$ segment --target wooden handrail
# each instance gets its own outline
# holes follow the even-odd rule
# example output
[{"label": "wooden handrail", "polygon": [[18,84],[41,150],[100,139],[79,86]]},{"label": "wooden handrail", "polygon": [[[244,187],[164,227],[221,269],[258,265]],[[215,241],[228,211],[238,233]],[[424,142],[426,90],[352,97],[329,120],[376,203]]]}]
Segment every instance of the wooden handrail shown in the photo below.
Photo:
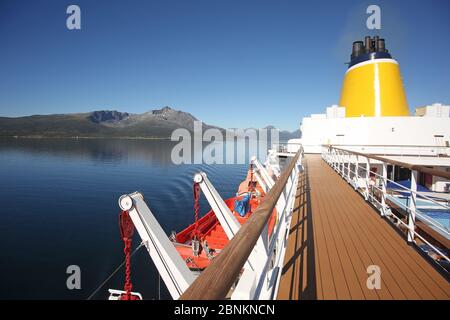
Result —
[{"label": "wooden handrail", "polygon": [[263,201],[245,223],[241,226],[239,230],[220,253],[192,284],[188,288],[179,299],[183,300],[214,300],[225,299],[227,294],[238,276],[256,244],[257,241],[269,219],[292,171],[297,162],[302,151],[300,148],[292,160],[265,197]]},{"label": "wooden handrail", "polygon": [[332,148],[338,150],[366,157],[372,159],[398,166],[412,170],[415,170],[419,172],[425,173],[450,180],[450,172],[443,171],[430,168],[420,165],[416,165],[400,161],[390,159],[383,157],[370,154],[362,153],[355,151],[335,147],[331,145],[324,145],[324,147]]}]

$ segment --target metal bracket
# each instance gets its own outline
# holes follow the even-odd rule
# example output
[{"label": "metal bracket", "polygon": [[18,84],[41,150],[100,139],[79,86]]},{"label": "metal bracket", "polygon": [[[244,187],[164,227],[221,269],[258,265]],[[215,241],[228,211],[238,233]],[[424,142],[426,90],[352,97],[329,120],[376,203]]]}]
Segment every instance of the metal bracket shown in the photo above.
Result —
[{"label": "metal bracket", "polygon": [[194,175],[194,182],[199,184],[202,191],[224,230],[228,238],[231,239],[238,231],[240,227],[240,224],[236,218],[232,213],[224,201],[218,193],[207,177],[206,173],[201,172]]},{"label": "metal bracket", "polygon": [[119,198],[119,205],[122,210],[128,211],[133,223],[146,247],[151,258],[155,264],[173,299],[178,299],[181,295],[192,283],[195,279],[194,274],[189,269],[161,227],[145,202],[142,193],[136,192],[128,195],[124,195]]},{"label": "metal bracket", "polygon": [[257,181],[264,191],[266,194],[269,190],[269,188],[259,173],[259,172],[260,171],[254,170],[253,174],[256,178]]},{"label": "metal bracket", "polygon": [[254,155],[251,159],[252,164],[256,167],[262,178],[269,189],[271,189],[275,183],[273,179],[268,173],[265,167],[259,162],[255,156]]}]

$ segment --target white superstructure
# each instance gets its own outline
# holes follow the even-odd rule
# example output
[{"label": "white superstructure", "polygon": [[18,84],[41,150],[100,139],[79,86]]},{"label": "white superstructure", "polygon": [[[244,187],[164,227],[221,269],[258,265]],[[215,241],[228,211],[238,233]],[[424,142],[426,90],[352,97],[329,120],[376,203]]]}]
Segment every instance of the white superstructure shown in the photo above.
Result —
[{"label": "white superstructure", "polygon": [[345,108],[333,106],[327,109],[326,113],[313,115],[303,118],[300,128],[302,136],[299,142],[303,145],[305,153],[321,153],[321,145],[372,146],[398,146],[397,150],[391,149],[393,154],[402,153],[401,147],[428,147],[432,146],[441,147],[450,147],[450,122],[449,107],[437,104],[424,107],[425,111],[422,116],[392,117],[345,117]]},{"label": "white superstructure", "polygon": [[[417,108],[415,116],[377,117],[345,117],[345,107],[332,106],[328,108],[324,114],[316,114],[303,118],[300,127],[302,135],[300,139],[289,140],[288,150],[293,152],[302,144],[305,153],[321,153],[324,145],[337,146],[348,150],[389,157],[394,160],[402,161],[415,165],[422,165],[445,171],[450,171],[450,106],[437,103],[431,105]],[[423,184],[431,190],[438,192],[449,192],[450,187],[448,182],[439,177],[423,177]],[[373,168],[378,168],[376,163]]]}]

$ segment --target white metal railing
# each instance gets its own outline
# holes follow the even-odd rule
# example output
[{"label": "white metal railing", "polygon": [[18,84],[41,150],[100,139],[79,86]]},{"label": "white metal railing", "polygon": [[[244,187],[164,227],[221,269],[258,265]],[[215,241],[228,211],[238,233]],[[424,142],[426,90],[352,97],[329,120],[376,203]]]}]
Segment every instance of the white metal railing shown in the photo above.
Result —
[{"label": "white metal railing", "polygon": [[[299,175],[301,168],[302,158],[303,154],[301,153],[296,165],[292,171],[276,206],[277,212],[276,222],[269,240],[265,243],[267,251],[266,260],[260,266],[254,270],[246,267],[232,293],[231,299],[249,299],[253,300],[257,299],[261,300],[274,299],[277,293],[281,276],[281,271],[286,248],[285,244],[288,236],[288,231],[290,227]],[[256,174],[260,173],[257,165],[254,169]],[[251,160],[256,162],[255,159]]]},{"label": "white metal railing", "polygon": [[[269,189],[262,202],[245,223],[240,226],[236,234],[232,237],[227,245],[212,261],[179,298],[182,300],[217,299],[225,299],[232,289],[231,299],[240,299],[265,300],[275,298],[278,290],[285,251],[286,242],[292,216],[299,173],[302,169],[301,163],[302,155],[301,148],[270,188],[270,180],[265,180],[264,171],[269,168],[256,165],[256,159],[252,158],[252,173],[260,178]],[[273,211],[276,207],[276,217],[270,238],[268,226],[273,216]],[[258,256],[258,262],[253,264],[250,260],[253,254]],[[257,244],[260,238],[268,239],[263,241],[262,247]],[[249,267],[245,266],[250,263]]]},{"label": "white metal railing", "polygon": [[280,142],[278,143],[273,143],[272,146],[272,150],[273,150],[279,153],[295,154],[301,147],[302,149],[302,144],[297,142]]},{"label": "white metal railing", "polygon": [[413,145],[409,146],[401,145],[335,145],[332,146],[346,150],[385,156],[391,155],[400,156],[410,156],[425,157],[432,156],[436,157],[445,156],[450,156],[450,146],[427,146]]},{"label": "white metal railing", "polygon": [[[417,191],[417,184],[418,170],[411,170],[411,188],[408,188],[392,180],[387,177],[387,170],[388,160],[383,161],[377,156],[375,161],[372,155],[364,155],[353,150],[347,150],[330,146],[322,146],[322,158],[339,174],[360,193],[365,197],[365,200],[373,204],[380,212],[381,216],[387,216],[396,220],[396,222],[406,227],[408,231],[407,236],[408,242],[415,242],[415,237],[419,238],[441,257],[449,262],[448,252],[446,254],[436,246],[432,244],[420,234],[416,230],[416,218],[423,221],[428,225],[437,230],[448,239],[450,239],[450,233],[448,229],[435,220],[425,216],[417,207],[417,199],[423,199],[432,203],[445,210],[450,210],[450,206],[446,203],[440,202]],[[403,203],[397,200],[387,188],[388,182],[393,184],[404,192],[409,193],[410,201]],[[407,214],[407,223],[392,213],[391,209],[387,203],[389,197],[394,199],[395,204],[402,208]],[[382,169],[381,175],[375,171],[371,170],[371,163],[381,165]],[[379,200],[375,195],[375,189],[379,194]]]}]

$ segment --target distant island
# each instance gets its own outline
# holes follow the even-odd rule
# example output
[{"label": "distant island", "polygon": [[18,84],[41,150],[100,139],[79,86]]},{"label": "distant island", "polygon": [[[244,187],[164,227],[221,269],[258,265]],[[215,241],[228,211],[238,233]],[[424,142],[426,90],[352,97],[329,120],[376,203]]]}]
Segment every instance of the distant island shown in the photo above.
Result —
[{"label": "distant island", "polygon": [[[52,138],[135,138],[158,139],[169,139],[173,131],[178,128],[184,128],[192,132],[194,126],[194,122],[199,120],[189,113],[173,109],[167,106],[162,108],[139,114],[107,110],[95,111],[87,113],[40,115],[36,115],[21,117],[0,117],[0,137]],[[298,130],[293,132],[285,131],[280,131],[280,140],[284,140],[301,137]],[[224,131],[225,129],[203,123],[203,129],[214,128]],[[269,126],[265,128],[273,128],[273,126]]]}]

